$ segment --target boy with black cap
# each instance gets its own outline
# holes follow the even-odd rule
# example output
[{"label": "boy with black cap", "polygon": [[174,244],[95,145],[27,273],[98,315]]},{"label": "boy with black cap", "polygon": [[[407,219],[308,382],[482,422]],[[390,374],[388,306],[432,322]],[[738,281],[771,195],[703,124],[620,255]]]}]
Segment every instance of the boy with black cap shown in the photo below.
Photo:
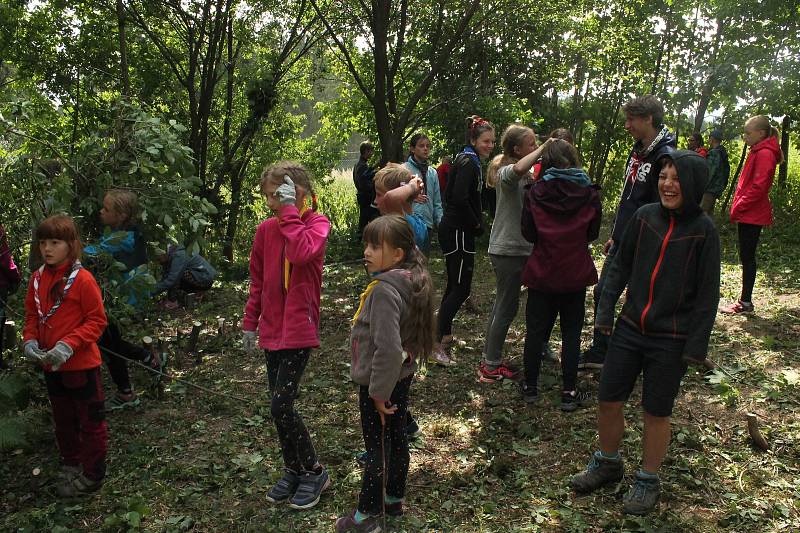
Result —
[{"label": "boy with black cap", "polygon": [[730,167],[728,153],[724,146],[722,145],[723,135],[719,129],[715,129],[709,136],[710,151],[708,151],[707,162],[709,166],[709,180],[708,185],[702,197],[701,204],[702,209],[711,217],[716,200],[722,195],[727,185],[730,173]]},{"label": "boy with black cap", "polygon": [[693,151],[679,150],[662,156],[658,184],[660,202],[643,206],[635,212],[623,236],[598,302],[595,328],[611,335],[615,303],[627,285],[626,300],[614,329],[599,385],[598,425],[600,449],[594,453],[586,470],[572,479],[571,487],[578,492],[587,493],[622,479],[624,470],[619,450],[624,431],[623,406],[641,373],[644,420],[642,465],[631,488],[624,498],[624,513],[645,514],[657,504],[661,492],[657,472],[665,457],[670,438],[670,415],[688,362],[702,362],[706,358],[710,333],[714,323],[719,298],[720,250],[719,236],[712,220],[701,210],[699,202],[708,181],[708,167],[703,157]]}]

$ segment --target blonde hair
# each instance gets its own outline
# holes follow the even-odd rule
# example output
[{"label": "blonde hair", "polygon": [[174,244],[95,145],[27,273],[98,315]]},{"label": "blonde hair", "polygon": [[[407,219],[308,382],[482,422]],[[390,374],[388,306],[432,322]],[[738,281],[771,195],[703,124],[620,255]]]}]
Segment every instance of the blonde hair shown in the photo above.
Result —
[{"label": "blonde hair", "polygon": [[497,186],[499,169],[505,165],[516,163],[518,159],[514,151],[515,147],[521,145],[525,138],[530,135],[535,136],[534,131],[530,128],[520,124],[512,124],[506,128],[501,137],[501,145],[503,149],[503,153],[493,158],[487,170],[487,186],[493,188]]},{"label": "blonde hair", "polygon": [[[777,127],[773,126],[772,125],[768,117],[764,115],[757,115],[749,118],[745,123],[745,128],[749,125],[755,129],[764,132],[765,136],[764,138],[774,137],[778,138],[780,136],[780,132]],[[777,164],[782,164],[784,161],[784,155],[781,149],[780,157]]]},{"label": "blonde hair", "polygon": [[373,180],[375,186],[387,191],[395,189],[412,180],[414,176],[411,173],[405,166],[394,163],[387,163],[387,165],[377,172]]},{"label": "blonde hair", "polygon": [[260,178],[260,191],[264,195],[264,189],[269,182],[276,184],[283,184],[285,175],[293,181],[295,185],[303,189],[307,195],[311,197],[312,203],[312,210],[317,211],[317,199],[313,189],[311,177],[306,168],[300,163],[293,161],[284,160],[265,167]]},{"label": "blonde hair", "polygon": [[139,212],[138,198],[135,192],[127,189],[121,189],[120,188],[107,190],[103,198],[110,200],[112,210],[116,213],[124,216],[121,227],[127,226],[135,220]]}]

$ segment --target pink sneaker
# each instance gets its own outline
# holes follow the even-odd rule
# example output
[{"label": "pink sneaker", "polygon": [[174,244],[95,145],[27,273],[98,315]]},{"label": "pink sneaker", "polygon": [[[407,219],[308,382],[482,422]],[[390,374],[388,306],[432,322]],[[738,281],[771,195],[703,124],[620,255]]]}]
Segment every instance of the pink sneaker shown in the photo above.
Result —
[{"label": "pink sneaker", "polygon": [[441,343],[433,352],[430,357],[430,361],[438,365],[447,367],[455,365],[456,363],[449,355],[445,347]]},{"label": "pink sneaker", "polygon": [[502,362],[498,367],[491,369],[485,362],[481,362],[478,371],[480,381],[486,383],[492,383],[500,381],[503,379],[514,379],[519,374],[519,370],[512,366]]}]

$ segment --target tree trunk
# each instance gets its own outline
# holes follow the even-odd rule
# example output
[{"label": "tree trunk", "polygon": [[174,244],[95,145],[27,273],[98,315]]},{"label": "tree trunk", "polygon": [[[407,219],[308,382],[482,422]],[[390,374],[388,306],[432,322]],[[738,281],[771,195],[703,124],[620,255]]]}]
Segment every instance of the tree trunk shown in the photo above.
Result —
[{"label": "tree trunk", "polygon": [[126,100],[130,97],[130,90],[129,71],[127,57],[126,21],[126,17],[123,0],[116,0],[116,10],[118,22],[118,35],[120,58],[120,63],[121,93]]},{"label": "tree trunk", "polygon": [[730,183],[728,190],[726,194],[725,200],[722,206],[721,212],[724,213],[727,211],[729,202],[731,198],[731,196],[737,185],[739,180],[741,171],[747,155],[747,151],[748,147],[746,143],[743,143],[743,146],[741,156],[734,175],[737,177]]},{"label": "tree trunk", "polygon": [[778,184],[781,189],[785,188],[787,180],[789,159],[790,139],[791,118],[788,114],[783,117],[781,132],[781,148],[783,153],[784,159],[779,168]]}]

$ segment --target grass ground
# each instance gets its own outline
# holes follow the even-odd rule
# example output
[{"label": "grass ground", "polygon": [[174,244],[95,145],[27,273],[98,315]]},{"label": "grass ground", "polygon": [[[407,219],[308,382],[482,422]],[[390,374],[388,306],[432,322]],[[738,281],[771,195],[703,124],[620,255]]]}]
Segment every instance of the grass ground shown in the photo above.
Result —
[{"label": "grass ground", "polygon": [[[542,380],[544,399],[536,408],[526,408],[512,383],[480,384],[474,371],[482,349],[484,325],[491,305],[494,280],[486,255],[479,254],[474,292],[479,313],[460,313],[455,324],[458,366],[448,369],[434,367],[419,373],[412,388],[413,408],[425,435],[413,448],[406,518],[390,522],[391,531],[493,532],[556,531],[592,532],[609,531],[799,531],[800,525],[800,363],[799,231],[774,229],[765,233],[755,297],[756,315],[718,318],[712,337],[710,357],[723,368],[711,375],[689,370],[674,415],[674,437],[662,475],[664,496],[658,512],[644,518],[627,518],[619,512],[626,483],[587,497],[575,497],[566,486],[571,475],[582,469],[596,444],[593,407],[566,415],[558,409],[559,372],[553,365],[546,368]],[[331,531],[337,515],[355,506],[361,473],[353,457],[362,448],[355,386],[349,381],[348,324],[366,279],[361,267],[342,265],[326,269],[322,305],[322,342],[305,375],[298,404],[334,482],[317,508],[305,513],[267,504],[263,494],[281,475],[280,455],[266,397],[264,361],[241,352],[238,332],[216,333],[216,318],[240,316],[247,289],[244,283],[227,282],[194,310],[176,315],[163,313],[131,329],[175,338],[177,325],[204,321],[202,365],[193,365],[189,355],[176,360],[175,375],[245,401],[203,393],[173,382],[160,401],[146,390],[147,376],[134,369],[143,401],[141,408],[110,414],[109,476],[100,494],[75,502],[59,502],[53,490],[58,455],[50,429],[43,423],[29,446],[4,456],[0,468],[3,497],[0,503],[0,531],[249,531],[304,532]],[[723,224],[723,301],[736,298],[740,277],[733,230]],[[636,395],[626,413],[628,428],[623,446],[629,477],[636,466],[642,431]],[[742,417],[745,412],[756,412],[772,449],[761,453],[752,446]],[[524,303],[505,346],[509,358],[520,359],[524,336]],[[430,270],[441,287],[443,263],[440,255],[434,255]],[[595,375],[582,376],[584,386],[596,390]],[[584,344],[589,342],[591,311],[584,332]]]}]

